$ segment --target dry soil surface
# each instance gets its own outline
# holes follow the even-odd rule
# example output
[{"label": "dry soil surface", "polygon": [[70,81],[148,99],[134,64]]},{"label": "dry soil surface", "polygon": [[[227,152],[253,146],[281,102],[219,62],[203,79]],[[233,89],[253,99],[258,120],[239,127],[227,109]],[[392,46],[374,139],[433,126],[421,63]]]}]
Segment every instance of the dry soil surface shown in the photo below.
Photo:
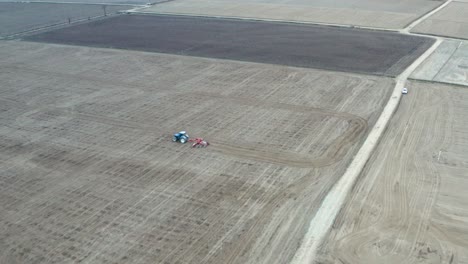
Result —
[{"label": "dry soil surface", "polygon": [[432,39],[393,33],[354,29],[348,29],[308,25],[300,25],[288,23],[260,22],[173,16],[125,15],[48,32],[26,38],[35,41],[140,50],[196,56],[258,62],[285,65],[394,76],[402,72],[433,43]]},{"label": "dry soil surface", "polygon": [[464,39],[468,39],[468,2],[452,2],[446,7],[429,18],[425,20],[413,29],[412,32],[451,37]]},{"label": "dry soil surface", "polygon": [[[321,199],[342,174],[387,100],[394,85],[393,79],[277,66],[139,52],[22,42],[5,41],[0,43],[0,192],[0,263],[282,263],[287,263],[293,256]],[[207,149],[192,149],[189,144],[171,143],[171,134],[184,129],[192,136],[205,137],[211,144]]]},{"label": "dry soil surface", "polygon": [[425,60],[423,64],[412,74],[411,78],[415,79],[432,81],[448,83],[468,86],[468,42],[464,41],[445,40],[429,58]]},{"label": "dry soil surface", "polygon": [[440,5],[444,1],[414,0],[399,0],[395,1],[379,0],[336,0],[332,1],[326,0],[316,0],[312,1],[306,0],[275,0],[271,1],[259,0],[244,0],[240,1],[224,0],[178,0],[147,8],[141,10],[142,12],[161,13],[170,13],[211,16],[252,18],[310,22],[315,22],[339,24],[365,26],[387,28],[402,28],[419,17]]},{"label": "dry soil surface", "polygon": [[468,124],[467,113],[468,89],[462,87],[422,82],[410,82],[410,93],[405,95],[382,140],[374,156],[369,162],[346,205],[335,222],[333,230],[321,251],[321,258],[316,261],[320,263],[442,263],[468,263],[468,174]]},{"label": "dry soil surface", "polygon": [[[68,23],[68,17],[73,22],[79,19],[86,19],[104,15],[103,5],[73,4],[58,4],[36,3],[0,3],[0,37],[31,30],[53,25]],[[128,9],[128,7],[106,5],[106,14],[112,14],[123,9]]]}]

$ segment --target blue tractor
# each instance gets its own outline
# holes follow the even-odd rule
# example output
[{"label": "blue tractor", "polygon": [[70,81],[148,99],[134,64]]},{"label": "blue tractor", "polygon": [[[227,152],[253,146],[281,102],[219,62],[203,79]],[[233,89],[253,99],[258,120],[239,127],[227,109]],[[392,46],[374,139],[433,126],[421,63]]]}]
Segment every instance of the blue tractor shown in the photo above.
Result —
[{"label": "blue tractor", "polygon": [[178,142],[179,140],[179,142],[184,144],[185,143],[189,140],[189,135],[185,132],[187,131],[180,131],[180,132],[173,135],[173,142]]}]

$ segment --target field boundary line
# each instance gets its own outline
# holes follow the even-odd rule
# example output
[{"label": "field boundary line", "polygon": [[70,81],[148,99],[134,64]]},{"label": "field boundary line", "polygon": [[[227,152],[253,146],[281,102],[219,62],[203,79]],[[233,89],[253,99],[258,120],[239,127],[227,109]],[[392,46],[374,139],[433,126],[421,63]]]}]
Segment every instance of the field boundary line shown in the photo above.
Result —
[{"label": "field boundary line", "polygon": [[[142,15],[165,16],[173,16],[186,17],[214,19],[236,20],[243,21],[283,23],[287,24],[308,25],[313,25],[326,27],[330,27],[350,29],[356,29],[392,33],[399,33],[422,37],[435,37],[433,38],[442,37],[448,40],[468,40],[467,38],[447,36],[436,35],[436,34],[412,32],[405,32],[406,27],[404,28],[381,28],[377,27],[363,26],[348,24],[343,24],[325,23],[308,21],[292,20],[271,19],[261,18],[237,17],[233,16],[206,15],[183,13],[161,12],[148,12],[143,10],[150,6],[144,6],[142,7],[138,6],[132,9],[120,11],[119,13],[123,14],[132,15]],[[424,16],[413,22],[414,23],[417,21],[426,19],[428,17]],[[432,15],[435,13],[429,13]]]},{"label": "field boundary line", "polygon": [[463,43],[461,40],[459,44],[457,47],[449,57],[440,68],[431,80],[435,80],[438,76],[445,68],[455,55],[462,45]]},{"label": "field boundary line", "polygon": [[417,79],[410,77],[407,79],[416,82],[420,82],[432,84],[444,84],[452,86],[455,86],[459,88],[467,89],[468,85],[466,84],[465,84],[450,82],[439,81],[433,80]]},{"label": "field boundary line", "polygon": [[344,174],[332,188],[323,201],[317,212],[310,223],[305,236],[291,263],[294,264],[313,263],[319,248],[331,228],[347,197],[351,191],[358,177],[361,173],[383,134],[391,118],[399,105],[402,95],[401,90],[405,85],[407,80],[414,70],[437,49],[443,40],[437,37],[435,43],[422,55],[417,59],[402,73],[395,79],[396,83],[392,95],[377,121],[359,150],[346,170]]},{"label": "field boundary line", "polygon": [[261,18],[249,17],[227,16],[214,15],[194,14],[187,13],[165,12],[157,12],[139,11],[142,9],[149,8],[146,6],[142,7],[138,7],[131,10],[127,10],[127,14],[141,15],[168,16],[194,17],[199,18],[204,18],[240,20],[252,21],[271,22],[289,23],[294,24],[315,25],[333,27],[343,28],[358,29],[379,31],[388,32],[393,32],[397,33],[402,29],[394,28],[383,28],[377,27],[363,26],[348,24],[342,24],[328,23],[308,21],[294,20],[275,19]]},{"label": "field boundary line", "polygon": [[438,7],[429,12],[418,19],[414,21],[404,28],[399,31],[399,32],[404,33],[410,33],[411,30],[422,22],[428,18],[441,10],[451,3],[454,0],[447,0],[447,1]]},{"label": "field boundary line", "polygon": [[106,15],[100,15],[92,17],[86,18],[75,19],[69,23],[67,22],[51,24],[31,29],[24,31],[18,32],[8,35],[0,36],[0,40],[12,40],[16,38],[20,38],[23,36],[27,35],[34,34],[37,32],[44,32],[64,28],[69,26],[73,26],[77,24],[81,24],[86,23],[93,21],[99,20],[106,19],[111,17],[121,15],[117,12],[115,13],[109,13]]}]

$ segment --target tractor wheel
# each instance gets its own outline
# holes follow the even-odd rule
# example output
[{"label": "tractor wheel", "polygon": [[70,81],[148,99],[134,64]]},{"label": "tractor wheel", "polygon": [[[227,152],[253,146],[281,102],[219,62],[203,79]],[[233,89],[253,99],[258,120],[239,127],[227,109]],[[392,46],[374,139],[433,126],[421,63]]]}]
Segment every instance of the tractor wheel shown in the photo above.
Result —
[{"label": "tractor wheel", "polygon": [[177,142],[177,137],[174,136],[172,139],[173,142]]},{"label": "tractor wheel", "polygon": [[180,141],[182,144],[186,143],[186,139],[185,138],[181,138]]}]

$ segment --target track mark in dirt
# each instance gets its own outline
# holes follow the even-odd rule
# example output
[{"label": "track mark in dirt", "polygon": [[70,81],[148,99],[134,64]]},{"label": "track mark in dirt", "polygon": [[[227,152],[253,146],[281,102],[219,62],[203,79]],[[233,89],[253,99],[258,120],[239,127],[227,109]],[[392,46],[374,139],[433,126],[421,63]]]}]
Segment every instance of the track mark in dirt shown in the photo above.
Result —
[{"label": "track mark in dirt", "polygon": [[295,167],[306,168],[316,168],[325,167],[335,163],[343,158],[349,149],[360,137],[365,131],[367,127],[367,123],[358,122],[362,120],[349,120],[348,122],[349,126],[345,133],[332,142],[332,143],[321,157],[317,158],[310,156],[293,153],[279,152],[268,150],[260,150],[256,147],[255,149],[246,144],[230,145],[223,143],[220,141],[211,141],[210,149],[211,148],[224,154],[249,159]]},{"label": "track mark in dirt", "polygon": [[[248,263],[260,264],[289,263],[322,199],[346,168],[367,130],[367,123],[372,127],[389,94],[394,82],[389,78],[319,71],[315,70],[150,53],[9,41],[0,44],[5,62],[0,66],[1,92],[0,163],[4,173],[0,173],[0,208],[6,208],[6,214],[0,214],[0,235],[9,239],[0,242],[0,261],[28,263],[63,263],[80,261],[84,263]],[[192,136],[202,136],[213,144],[205,149],[193,149],[186,145],[171,142],[171,135],[179,129],[189,130]],[[294,159],[300,160],[299,164],[282,164]],[[450,154],[443,152],[441,162]],[[230,146],[236,141],[240,146]]]},{"label": "track mark in dirt", "polygon": [[468,167],[466,162],[459,162],[466,159],[468,123],[464,117],[467,111],[466,104],[467,90],[460,87],[422,82],[411,82],[413,93],[408,97],[404,97],[381,142],[377,148],[374,159],[370,162],[357,183],[354,191],[338,216],[333,229],[317,258],[318,262],[333,263],[342,260],[352,263],[465,263],[468,258],[466,250],[468,243],[467,237],[468,227],[466,204],[467,196],[464,190],[468,183],[466,176]]},{"label": "track mark in dirt", "polygon": [[290,152],[278,151],[273,151],[270,149],[262,149],[261,146],[250,144],[246,142],[237,143],[236,145],[228,144],[221,140],[211,140],[210,148],[227,155],[231,155],[247,159],[250,159],[289,166],[304,168],[318,168],[328,166],[340,160],[345,156],[349,149],[366,131],[368,126],[366,120],[358,116],[347,113],[339,112],[311,107],[281,103],[271,102],[261,102],[248,98],[225,96],[213,93],[199,92],[192,92],[187,95],[196,95],[206,97],[206,100],[213,99],[234,102],[241,105],[258,107],[279,110],[286,110],[294,112],[308,113],[312,116],[333,117],[345,120],[348,125],[347,129],[329,145],[325,152],[318,158],[312,156]]},{"label": "track mark in dirt", "polygon": [[[288,110],[293,112],[310,113],[311,116],[320,116],[324,118],[331,116],[344,120],[347,124],[347,129],[329,145],[321,156],[317,157],[309,155],[285,151],[273,151],[267,147],[258,145],[253,142],[239,142],[237,145],[227,144],[222,140],[214,139],[210,140],[210,149],[228,155],[234,156],[245,159],[249,159],[288,166],[302,168],[318,168],[328,166],[340,160],[345,156],[349,149],[367,130],[367,121],[360,117],[347,113],[336,112],[310,107],[281,103],[261,102],[247,98],[222,96],[208,93],[203,93],[193,92],[185,95],[191,96],[189,94],[205,96],[208,99],[216,100],[233,101],[242,105],[251,105],[263,108]],[[95,113],[91,114],[85,112],[71,111],[69,109],[45,106],[41,111],[49,114],[73,117],[118,127],[122,127],[140,130],[148,130],[163,135],[168,133],[158,126],[146,124],[100,115]]]}]

